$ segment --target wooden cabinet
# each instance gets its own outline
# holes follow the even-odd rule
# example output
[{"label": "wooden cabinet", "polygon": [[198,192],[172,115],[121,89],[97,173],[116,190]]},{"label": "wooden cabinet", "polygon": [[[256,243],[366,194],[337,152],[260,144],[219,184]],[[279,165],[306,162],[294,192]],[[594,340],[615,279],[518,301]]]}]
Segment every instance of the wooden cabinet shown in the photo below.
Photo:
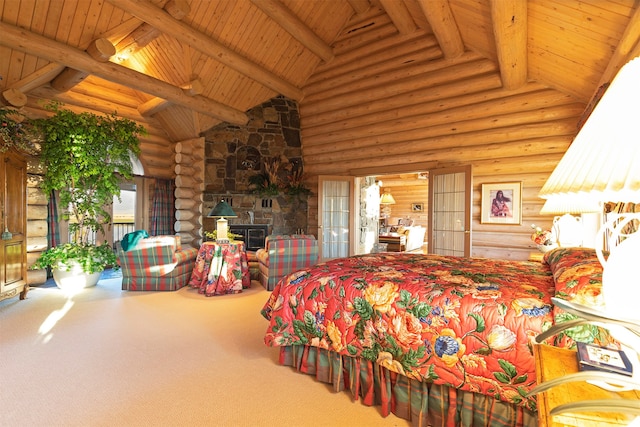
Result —
[{"label": "wooden cabinet", "polygon": [[[590,400],[611,399],[627,399],[636,400],[640,405],[640,391],[636,390],[619,393],[608,391],[596,386],[582,381],[561,384],[539,394],[538,399],[538,410],[539,426],[544,427],[574,426],[583,427],[627,426],[634,416],[613,412],[567,412],[552,416],[548,413],[554,408],[563,404]],[[575,351],[542,344],[534,345],[534,355],[536,363],[537,384],[573,373],[578,372],[578,365],[577,356]]]},{"label": "wooden cabinet", "polygon": [[394,252],[404,252],[406,249],[406,235],[394,235],[396,236],[388,235],[380,235],[378,238],[380,243],[387,245],[387,251]]},{"label": "wooden cabinet", "polygon": [[2,239],[0,239],[0,300],[20,294],[20,299],[24,299],[28,290],[27,279],[26,234],[27,184],[26,162],[23,157],[12,151],[0,153],[0,201]]}]

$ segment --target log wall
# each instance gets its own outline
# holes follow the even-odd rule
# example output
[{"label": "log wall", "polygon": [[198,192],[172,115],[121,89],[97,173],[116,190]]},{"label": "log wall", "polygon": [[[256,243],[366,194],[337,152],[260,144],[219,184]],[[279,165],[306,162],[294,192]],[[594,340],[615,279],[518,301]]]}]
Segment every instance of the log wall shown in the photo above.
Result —
[{"label": "log wall", "polygon": [[180,142],[175,145],[175,170],[176,174],[175,183],[175,212],[176,220],[174,227],[176,234],[180,235],[182,243],[197,248],[201,245],[203,238],[202,216],[203,208],[204,172],[204,138],[197,138]]},{"label": "log wall", "polygon": [[[309,184],[317,186],[318,175],[376,176],[385,182],[384,174],[405,174],[445,167],[471,164],[473,169],[472,255],[497,258],[526,259],[535,248],[529,237],[532,223],[543,227],[550,226],[553,217],[539,215],[543,202],[536,196],[577,132],[576,126],[585,106],[570,96],[531,81],[517,89],[503,90],[496,64],[472,52],[466,52],[458,58],[449,60],[433,53],[433,46],[423,40],[412,50],[406,47],[407,40],[396,33],[380,34],[371,30],[371,35],[357,33],[358,39],[377,38],[375,43],[349,43],[349,34],[336,43],[336,59],[319,66],[304,88],[305,98],[300,102],[301,130],[305,168]],[[522,225],[489,225],[480,223],[481,187],[483,183],[522,181]],[[310,232],[317,233],[317,202],[316,198],[309,200]],[[399,185],[392,193],[396,201],[407,202]],[[399,203],[392,207],[392,217],[401,212]]]}]

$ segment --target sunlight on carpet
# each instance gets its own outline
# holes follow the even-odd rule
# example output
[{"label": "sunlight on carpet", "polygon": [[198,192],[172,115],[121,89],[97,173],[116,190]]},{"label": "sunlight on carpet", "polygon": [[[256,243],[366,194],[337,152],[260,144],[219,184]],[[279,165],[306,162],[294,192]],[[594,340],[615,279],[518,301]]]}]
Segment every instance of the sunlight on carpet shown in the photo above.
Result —
[{"label": "sunlight on carpet", "polygon": [[3,393],[3,408],[0,412],[0,426],[166,426],[187,425],[248,426],[261,425],[332,426],[405,426],[409,423],[392,415],[383,419],[377,407],[366,407],[346,393],[333,393],[329,386],[277,363],[278,349],[266,347],[262,339],[268,322],[258,313],[270,294],[257,282],[240,294],[206,297],[187,287],[175,292],[129,292],[121,290],[120,272],[104,272],[98,285],[67,297],[51,283],[31,289],[26,300],[11,299],[0,302],[0,375]]}]

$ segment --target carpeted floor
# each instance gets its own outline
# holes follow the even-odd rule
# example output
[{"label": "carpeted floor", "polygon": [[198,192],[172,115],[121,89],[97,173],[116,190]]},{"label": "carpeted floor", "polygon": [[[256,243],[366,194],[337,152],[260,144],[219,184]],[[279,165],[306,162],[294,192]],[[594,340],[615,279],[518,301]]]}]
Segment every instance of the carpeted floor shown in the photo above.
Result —
[{"label": "carpeted floor", "polygon": [[333,393],[327,385],[277,364],[278,350],[264,345],[262,337],[268,323],[258,314],[269,293],[256,282],[242,293],[208,298],[187,287],[174,292],[125,292],[120,290],[121,280],[118,272],[107,272],[97,286],[74,295],[66,295],[50,283],[32,289],[24,302],[14,298],[0,303],[0,425],[8,427],[41,426],[401,426],[410,424],[392,415],[383,419],[377,407],[368,407],[352,401],[349,393]]}]

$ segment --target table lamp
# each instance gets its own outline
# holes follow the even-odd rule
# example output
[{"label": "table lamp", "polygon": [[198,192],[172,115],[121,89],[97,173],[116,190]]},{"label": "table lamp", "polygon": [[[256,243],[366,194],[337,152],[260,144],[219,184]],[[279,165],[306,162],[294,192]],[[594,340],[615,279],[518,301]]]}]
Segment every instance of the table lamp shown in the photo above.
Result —
[{"label": "table lamp", "polygon": [[602,204],[587,196],[581,197],[566,195],[556,195],[548,198],[540,211],[541,214],[555,214],[552,230],[553,238],[560,247],[584,247],[595,248],[598,230],[601,220],[601,214],[603,209]]},{"label": "table lamp", "polygon": [[[625,203],[629,211],[610,217],[599,232],[606,238],[609,248],[608,254],[602,244],[596,245],[596,252],[603,268],[602,281],[603,307],[590,307],[554,298],[553,302],[562,309],[577,315],[579,319],[567,323],[575,325],[586,319],[608,328],[612,336],[620,341],[629,354],[634,370],[633,376],[625,380],[621,375],[611,374],[597,384],[605,388],[618,382],[628,388],[640,389],[640,311],[637,307],[640,293],[640,212],[636,212],[640,197],[640,57],[636,57],[622,67],[578,133],[576,137],[541,190],[539,196],[545,199],[557,197],[580,198],[585,197],[602,204],[610,202]],[[589,410],[602,410],[616,402],[609,400],[600,402],[579,402],[572,404],[572,409]],[[556,383],[572,380],[594,380],[593,373],[588,371],[569,375],[559,379]],[[622,409],[640,416],[640,408],[636,402],[623,402],[629,406]],[[564,325],[560,323],[546,332],[556,333]],[[536,393],[554,384],[538,385]],[[568,409],[557,407],[558,412]],[[639,416],[634,422],[640,422]]]},{"label": "table lamp", "polygon": [[389,205],[397,203],[395,201],[395,200],[388,190],[386,190],[383,194],[380,200],[380,204],[383,206],[382,211],[382,217],[385,218],[389,218],[391,214],[391,209]]},{"label": "table lamp", "polygon": [[216,241],[222,243],[228,243],[229,241],[227,232],[228,226],[228,222],[225,218],[233,218],[237,217],[236,213],[233,210],[230,205],[223,200],[221,200],[209,213],[207,216],[210,217],[215,217],[219,218],[216,223]]},{"label": "table lamp", "polygon": [[[616,202],[636,204],[640,202],[640,95],[640,57],[636,57],[623,66],[590,115],[563,157],[541,190],[539,196],[546,199],[553,197],[586,197],[598,203]],[[640,233],[623,235],[620,243],[612,246],[608,258],[610,262],[605,262],[601,245],[595,248],[603,265],[603,294],[607,312],[640,322],[640,311],[636,306],[640,293],[640,265],[637,253],[632,253],[640,239]],[[640,213],[624,215],[632,219],[626,224],[637,229]]]}]

